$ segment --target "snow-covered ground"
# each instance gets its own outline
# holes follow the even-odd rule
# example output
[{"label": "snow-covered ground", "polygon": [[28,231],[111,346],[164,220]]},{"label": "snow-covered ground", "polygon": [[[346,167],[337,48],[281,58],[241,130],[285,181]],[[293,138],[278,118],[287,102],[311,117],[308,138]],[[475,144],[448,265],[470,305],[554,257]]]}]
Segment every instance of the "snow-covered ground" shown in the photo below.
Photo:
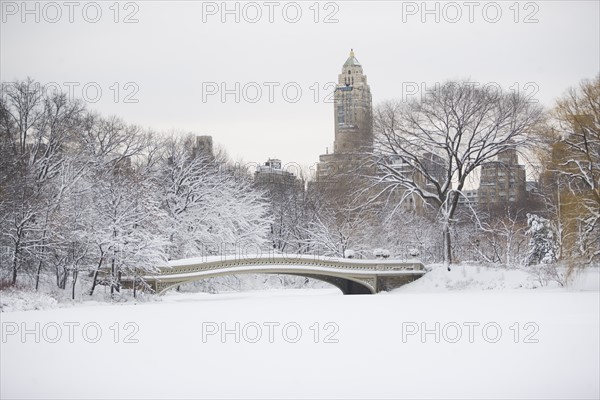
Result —
[{"label": "snow-covered ground", "polygon": [[170,292],[161,301],[119,305],[99,305],[1,313],[0,392],[1,398],[201,398],[309,398],[598,398],[600,369],[600,300],[597,268],[578,275],[567,289],[551,285],[539,289],[534,277],[522,271],[459,265],[449,272],[437,267],[417,281],[392,292],[369,296],[344,296],[335,289],[270,290],[212,295]]}]

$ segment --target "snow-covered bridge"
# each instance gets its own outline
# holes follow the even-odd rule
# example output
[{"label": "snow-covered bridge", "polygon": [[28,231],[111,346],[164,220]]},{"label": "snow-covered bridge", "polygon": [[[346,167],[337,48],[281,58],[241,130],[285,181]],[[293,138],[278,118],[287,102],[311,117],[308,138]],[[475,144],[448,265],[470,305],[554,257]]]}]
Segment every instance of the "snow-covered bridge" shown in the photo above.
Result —
[{"label": "snow-covered bridge", "polygon": [[[158,272],[143,276],[144,281],[160,294],[175,286],[205,278],[238,274],[283,274],[301,276],[327,282],[337,287],[345,294],[372,294],[393,289],[415,280],[426,273],[423,264],[417,260],[402,261],[385,259],[366,260],[324,257],[308,255],[270,255],[245,255],[203,257],[170,261],[167,266],[159,268]],[[121,281],[125,287],[133,285],[133,277],[126,277]]]}]

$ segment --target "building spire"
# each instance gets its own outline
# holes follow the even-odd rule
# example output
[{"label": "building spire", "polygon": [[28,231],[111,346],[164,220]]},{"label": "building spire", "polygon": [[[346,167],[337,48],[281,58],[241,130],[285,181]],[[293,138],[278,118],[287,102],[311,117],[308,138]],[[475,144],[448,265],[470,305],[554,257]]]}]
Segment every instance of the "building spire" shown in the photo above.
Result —
[{"label": "building spire", "polygon": [[355,59],[355,55],[353,49],[351,49],[350,53],[348,58],[344,64],[344,66],[360,66],[360,64],[356,58]]}]

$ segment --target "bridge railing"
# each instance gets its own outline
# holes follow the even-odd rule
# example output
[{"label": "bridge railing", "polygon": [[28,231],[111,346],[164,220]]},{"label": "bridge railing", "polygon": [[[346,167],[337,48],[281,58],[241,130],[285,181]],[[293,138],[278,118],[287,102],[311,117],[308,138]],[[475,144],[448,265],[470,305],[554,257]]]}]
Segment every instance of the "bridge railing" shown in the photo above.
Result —
[{"label": "bridge railing", "polygon": [[[214,257],[220,257],[224,260],[231,257],[247,258],[258,255],[262,257],[283,256],[292,259],[297,256],[309,256],[317,258],[322,257],[337,257],[341,258],[342,252],[333,253],[330,249],[316,245],[311,246],[307,251],[282,251],[273,247],[272,243],[268,242],[262,243],[240,241],[238,242],[206,242],[201,244],[198,255],[194,257],[205,261],[214,260]],[[410,261],[420,257],[421,253],[426,251],[415,244],[408,243],[401,246],[395,246],[395,250],[391,253],[389,258],[401,261]],[[354,259],[376,260],[373,255],[373,249],[365,249],[361,250],[353,250]]]},{"label": "bridge railing", "polygon": [[289,272],[335,272],[340,273],[380,275],[424,272],[424,265],[417,260],[402,261],[385,259],[369,260],[343,259],[320,256],[298,255],[291,257],[287,255],[255,256],[239,256],[235,255],[225,257],[193,258],[170,261],[168,266],[160,268],[160,273],[147,276],[189,274],[217,272],[227,270],[233,273],[242,273],[247,270],[260,271],[276,270],[280,273]]}]

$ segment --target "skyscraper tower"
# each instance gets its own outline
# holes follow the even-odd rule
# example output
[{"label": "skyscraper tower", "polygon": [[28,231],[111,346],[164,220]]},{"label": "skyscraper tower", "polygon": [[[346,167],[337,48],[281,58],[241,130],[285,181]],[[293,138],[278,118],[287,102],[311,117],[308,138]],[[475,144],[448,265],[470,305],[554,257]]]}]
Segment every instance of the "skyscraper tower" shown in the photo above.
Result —
[{"label": "skyscraper tower", "polygon": [[338,76],[338,83],[334,95],[335,129],[334,153],[359,152],[371,151],[373,144],[372,101],[370,88],[367,82],[367,77],[363,72],[362,66],[356,58],[352,49],[350,54],[343,66],[342,71]]},{"label": "skyscraper tower", "polygon": [[317,181],[332,180],[336,176],[348,175],[360,165],[362,157],[373,150],[373,127],[371,91],[361,65],[352,50],[342,68],[334,94],[334,121],[335,133],[333,153],[321,155],[317,170]]}]

